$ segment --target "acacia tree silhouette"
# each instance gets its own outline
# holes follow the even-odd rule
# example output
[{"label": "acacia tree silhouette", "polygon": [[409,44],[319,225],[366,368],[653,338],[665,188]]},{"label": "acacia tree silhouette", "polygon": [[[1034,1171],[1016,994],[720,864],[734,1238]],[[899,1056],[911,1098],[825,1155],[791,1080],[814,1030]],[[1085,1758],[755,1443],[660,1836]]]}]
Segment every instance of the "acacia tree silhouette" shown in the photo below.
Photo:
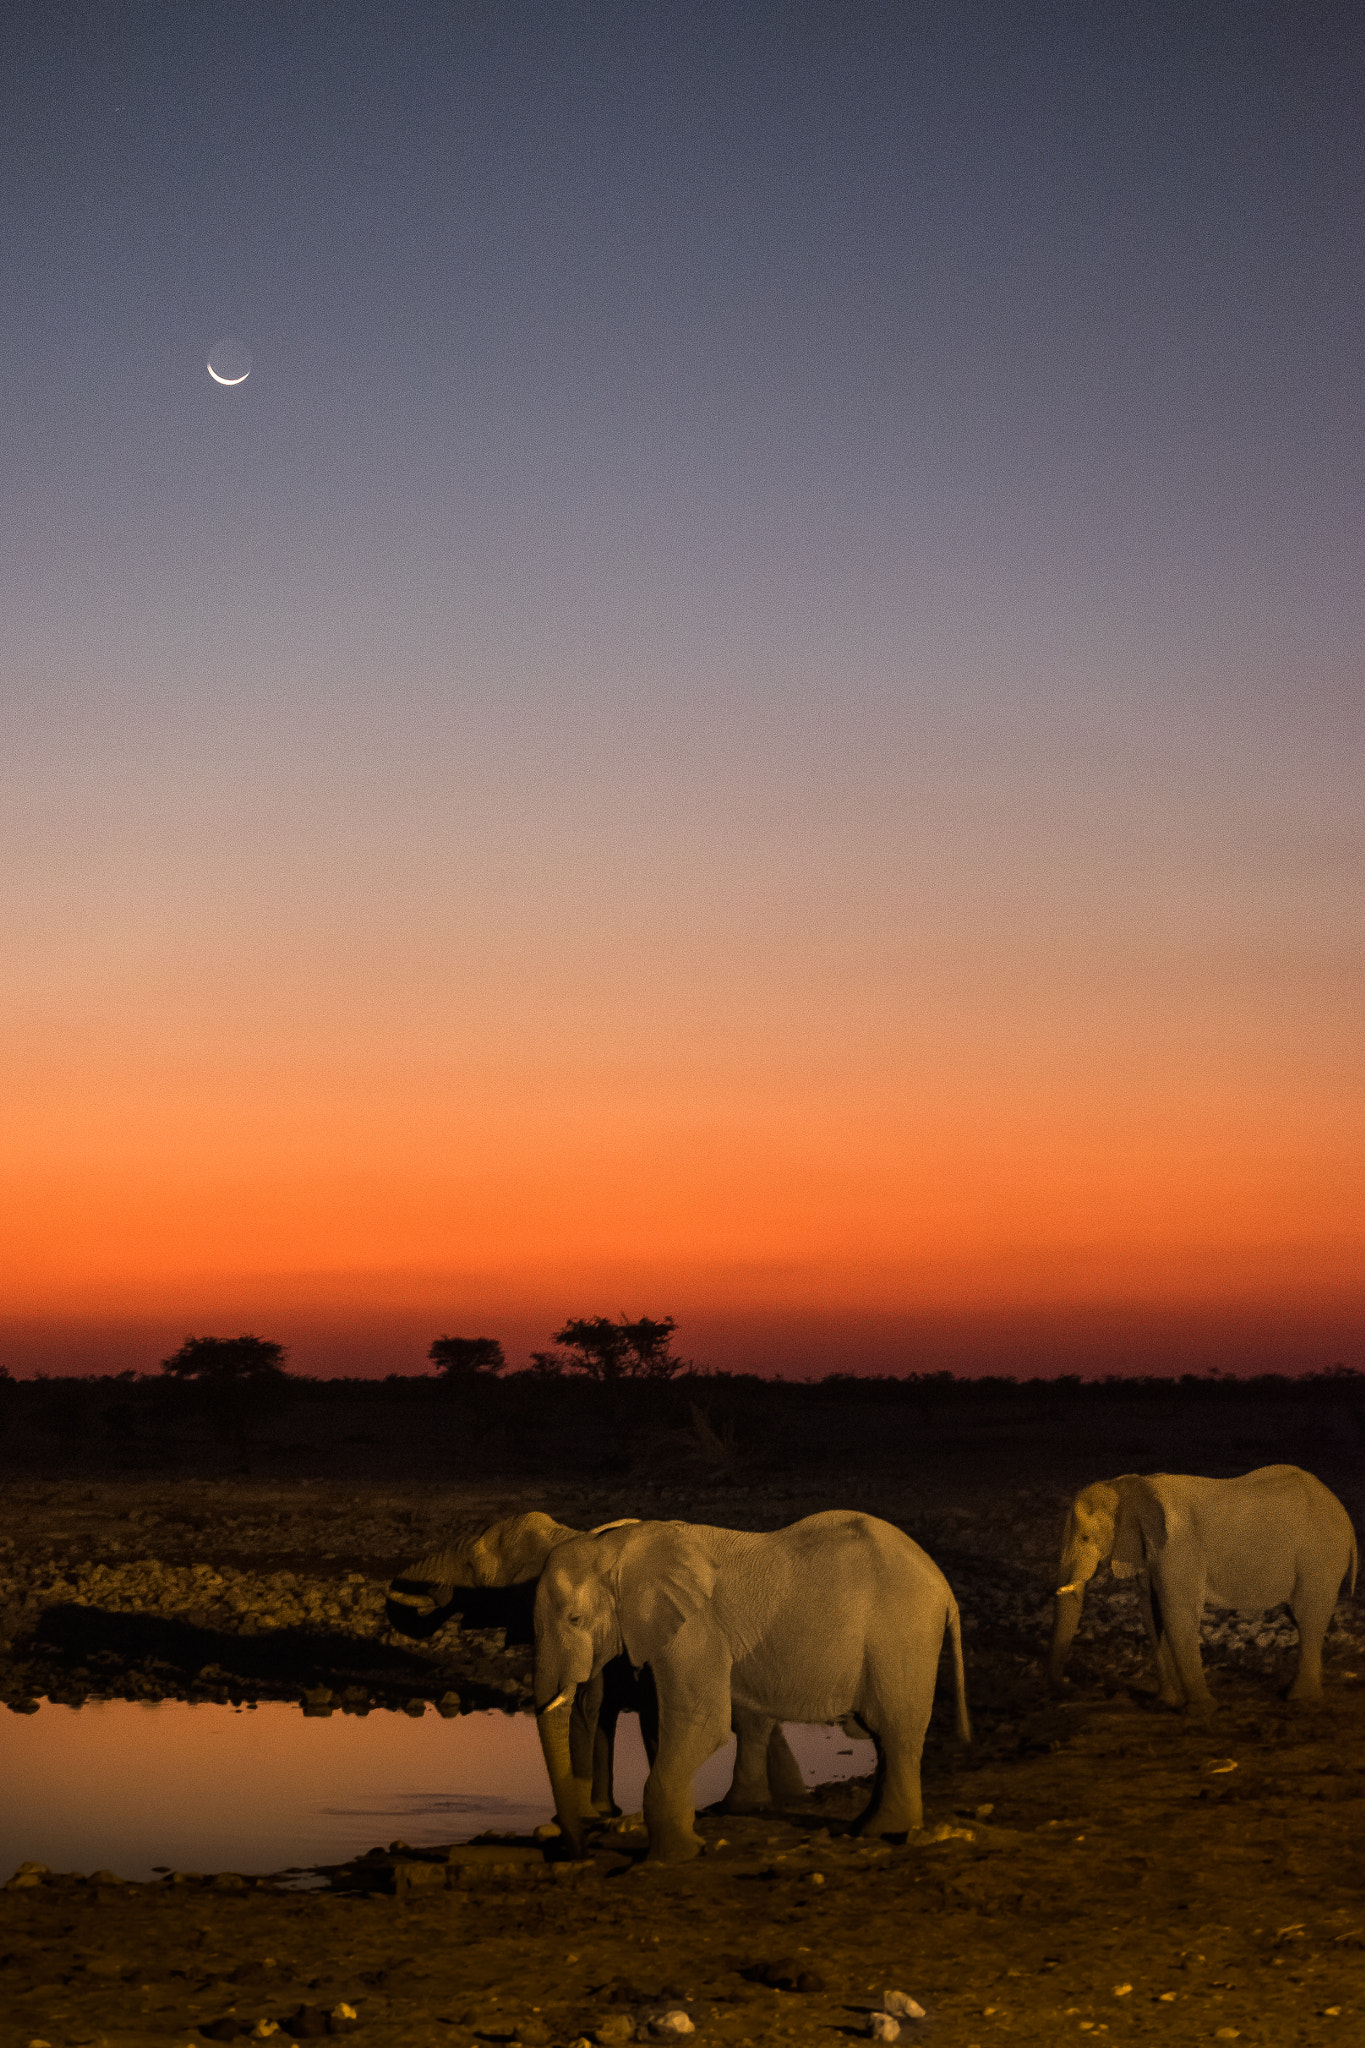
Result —
[{"label": "acacia tree silhouette", "polygon": [[434,1340],[428,1351],[428,1358],[447,1380],[464,1380],[480,1374],[496,1374],[502,1371],[506,1363],[502,1345],[498,1340],[487,1337],[470,1338],[442,1336]]},{"label": "acacia tree silhouette", "polygon": [[188,1337],[176,1353],[161,1362],[161,1370],[176,1380],[195,1382],[220,1432],[232,1441],[240,1472],[250,1471],[249,1440],[251,1431],[264,1415],[278,1409],[289,1396],[285,1346],[250,1334],[229,1339],[208,1336]]},{"label": "acacia tree silhouette", "polygon": [[629,1320],[623,1312],[618,1321],[604,1316],[571,1318],[553,1337],[560,1351],[532,1353],[533,1368],[541,1372],[581,1371],[593,1379],[613,1385],[628,1379],[667,1380],[680,1370],[684,1362],[671,1354],[672,1335],[677,1326],[675,1318]]}]

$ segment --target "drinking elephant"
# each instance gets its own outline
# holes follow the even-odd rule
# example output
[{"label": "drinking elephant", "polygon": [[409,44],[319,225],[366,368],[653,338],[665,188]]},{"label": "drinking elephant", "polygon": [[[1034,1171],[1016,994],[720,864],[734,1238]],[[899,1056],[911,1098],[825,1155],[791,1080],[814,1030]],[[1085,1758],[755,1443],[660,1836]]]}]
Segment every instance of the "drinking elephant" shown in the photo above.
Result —
[{"label": "drinking elephant", "polygon": [[889,1524],[859,1513],[830,1511],[764,1535],[672,1522],[624,1524],[556,1546],[541,1573],[535,1601],[535,1689],[542,1743],[561,1824],[576,1848],[583,1843],[569,1722],[576,1691],[621,1655],[652,1670],[658,1699],[658,1740],[643,1798],[651,1858],[686,1861],[702,1847],[694,1828],[693,1775],[744,1713],[766,1726],[783,1721],[855,1725],[877,1745],[878,1765],[872,1800],[859,1825],[872,1832],[901,1833],[921,1826],[920,1762],[946,1626],[953,1646],[958,1731],[969,1740],[958,1606],[940,1570],[912,1540]]},{"label": "drinking elephant", "polygon": [[[511,1641],[531,1642],[535,1589],[546,1560],[558,1547],[583,1535],[540,1512],[508,1517],[408,1567],[391,1582],[386,1613],[391,1626],[409,1636],[427,1638],[456,1614],[478,1626],[503,1628]],[[657,1748],[658,1718],[654,1679],[647,1665],[637,1671],[628,1657],[618,1654],[576,1686],[570,1718],[569,1741],[578,1812],[585,1818],[617,1815],[613,1784],[615,1735],[621,1713],[637,1712],[647,1756],[652,1764]],[[748,1811],[805,1797],[805,1783],[779,1722],[739,1709],[732,1720],[737,1737],[735,1773],[723,1804],[728,1811]],[[635,1524],[610,1523],[593,1535]]]},{"label": "drinking elephant", "polygon": [[1133,1578],[1155,1662],[1161,1703],[1207,1713],[1213,1705],[1203,1674],[1198,1635],[1205,1602],[1254,1614],[1287,1602],[1299,1630],[1299,1663],[1288,1697],[1301,1700],[1320,1697],[1322,1641],[1340,1595],[1354,1589],[1357,1553],[1354,1532],[1345,1508],[1319,1480],[1295,1466],[1275,1464],[1228,1480],[1168,1474],[1122,1476],[1085,1487],[1073,1501],[1064,1528],[1049,1666],[1050,1679],[1059,1686],[1082,1611],[1085,1586],[1107,1559],[1115,1578]]}]

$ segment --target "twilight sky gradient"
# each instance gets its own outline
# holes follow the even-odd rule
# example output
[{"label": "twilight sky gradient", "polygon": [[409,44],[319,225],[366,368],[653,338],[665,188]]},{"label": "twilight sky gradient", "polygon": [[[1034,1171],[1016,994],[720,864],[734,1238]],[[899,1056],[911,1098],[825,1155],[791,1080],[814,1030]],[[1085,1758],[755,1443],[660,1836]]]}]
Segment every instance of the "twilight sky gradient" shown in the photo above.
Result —
[{"label": "twilight sky gradient", "polygon": [[[0,32],[0,602],[4,707],[3,1313],[12,1370],[149,1367],[189,1331],[259,1329],[307,1372],[416,1370],[437,1331],[500,1334],[516,1359],[571,1313],[675,1314],[698,1362],[775,1369],[1107,1370],[1365,1364],[1362,1058],[1365,21],[1356,5],[594,4],[54,4],[6,12]],[[225,332],[254,351],[247,385],[217,388],[204,358]]]}]

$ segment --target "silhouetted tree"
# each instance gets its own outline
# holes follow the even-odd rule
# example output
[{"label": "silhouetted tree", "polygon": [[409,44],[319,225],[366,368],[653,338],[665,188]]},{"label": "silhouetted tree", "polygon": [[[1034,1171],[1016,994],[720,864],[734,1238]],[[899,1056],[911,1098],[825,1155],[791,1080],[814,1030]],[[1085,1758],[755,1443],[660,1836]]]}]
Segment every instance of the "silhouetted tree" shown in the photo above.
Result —
[{"label": "silhouetted tree", "polygon": [[561,1353],[532,1353],[533,1370],[544,1372],[567,1369],[580,1370],[595,1380],[611,1384],[627,1379],[669,1379],[684,1363],[671,1355],[671,1338],[677,1326],[675,1318],[629,1320],[623,1313],[618,1322],[603,1316],[570,1319],[553,1337]]},{"label": "silhouetted tree", "polygon": [[286,1350],[281,1344],[249,1334],[234,1338],[188,1337],[176,1353],[161,1362],[162,1372],[182,1382],[194,1382],[223,1434],[233,1441],[240,1471],[249,1471],[249,1432],[265,1414],[279,1408],[288,1397],[288,1376],[285,1369]]},{"label": "silhouetted tree", "polygon": [[465,1380],[479,1374],[496,1374],[502,1371],[506,1363],[502,1345],[498,1340],[488,1337],[471,1338],[442,1336],[433,1341],[427,1356],[447,1380]]}]

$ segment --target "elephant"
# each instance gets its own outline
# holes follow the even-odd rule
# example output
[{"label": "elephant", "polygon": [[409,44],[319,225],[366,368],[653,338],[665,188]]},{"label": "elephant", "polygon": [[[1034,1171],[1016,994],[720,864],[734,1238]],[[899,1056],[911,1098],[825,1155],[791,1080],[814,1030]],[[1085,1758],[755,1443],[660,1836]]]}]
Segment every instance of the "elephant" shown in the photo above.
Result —
[{"label": "elephant", "polygon": [[1049,1664],[1050,1680],[1059,1687],[1082,1610],[1085,1586],[1105,1559],[1118,1579],[1133,1577],[1156,1667],[1160,1703],[1206,1714],[1215,1705],[1204,1678],[1198,1636],[1205,1602],[1254,1614],[1287,1602],[1299,1630],[1299,1662],[1288,1696],[1297,1702],[1321,1697],[1323,1640],[1338,1598],[1354,1590],[1357,1550],[1352,1524],[1342,1503],[1312,1474],[1290,1465],[1271,1465],[1228,1479],[1169,1474],[1125,1475],[1085,1487],[1072,1502],[1064,1528]]},{"label": "elephant", "polygon": [[[533,1606],[537,1581],[551,1552],[584,1534],[538,1511],[505,1518],[406,1568],[388,1587],[387,1620],[400,1633],[426,1639],[457,1613],[476,1626],[502,1627],[512,1641],[533,1641]],[[584,1820],[618,1815],[613,1783],[616,1727],[622,1712],[637,1712],[647,1755],[652,1762],[657,1746],[657,1702],[649,1668],[636,1671],[624,1655],[610,1659],[575,1691],[569,1731],[577,1810]],[[735,1715],[736,1760],[732,1783],[721,1805],[729,1812],[748,1812],[805,1798],[805,1782],[779,1722],[740,1711]],[[634,1524],[608,1523],[593,1536]]]},{"label": "elephant", "polygon": [[574,1539],[554,1548],[541,1574],[535,1601],[535,1695],[542,1744],[561,1827],[578,1854],[583,1844],[568,1718],[577,1690],[621,1655],[652,1670],[658,1701],[658,1740],[643,1798],[650,1859],[680,1863],[700,1853],[692,1794],[694,1771],[724,1742],[733,1715],[750,1714],[763,1722],[837,1723],[873,1738],[879,1759],[872,1799],[858,1826],[866,1832],[901,1834],[921,1827],[920,1761],[945,1629],[952,1636],[958,1733],[970,1741],[958,1606],[940,1570],[917,1545],[894,1526],[858,1512],[817,1513],[777,1532],[757,1534],[677,1522],[641,1522]]}]

